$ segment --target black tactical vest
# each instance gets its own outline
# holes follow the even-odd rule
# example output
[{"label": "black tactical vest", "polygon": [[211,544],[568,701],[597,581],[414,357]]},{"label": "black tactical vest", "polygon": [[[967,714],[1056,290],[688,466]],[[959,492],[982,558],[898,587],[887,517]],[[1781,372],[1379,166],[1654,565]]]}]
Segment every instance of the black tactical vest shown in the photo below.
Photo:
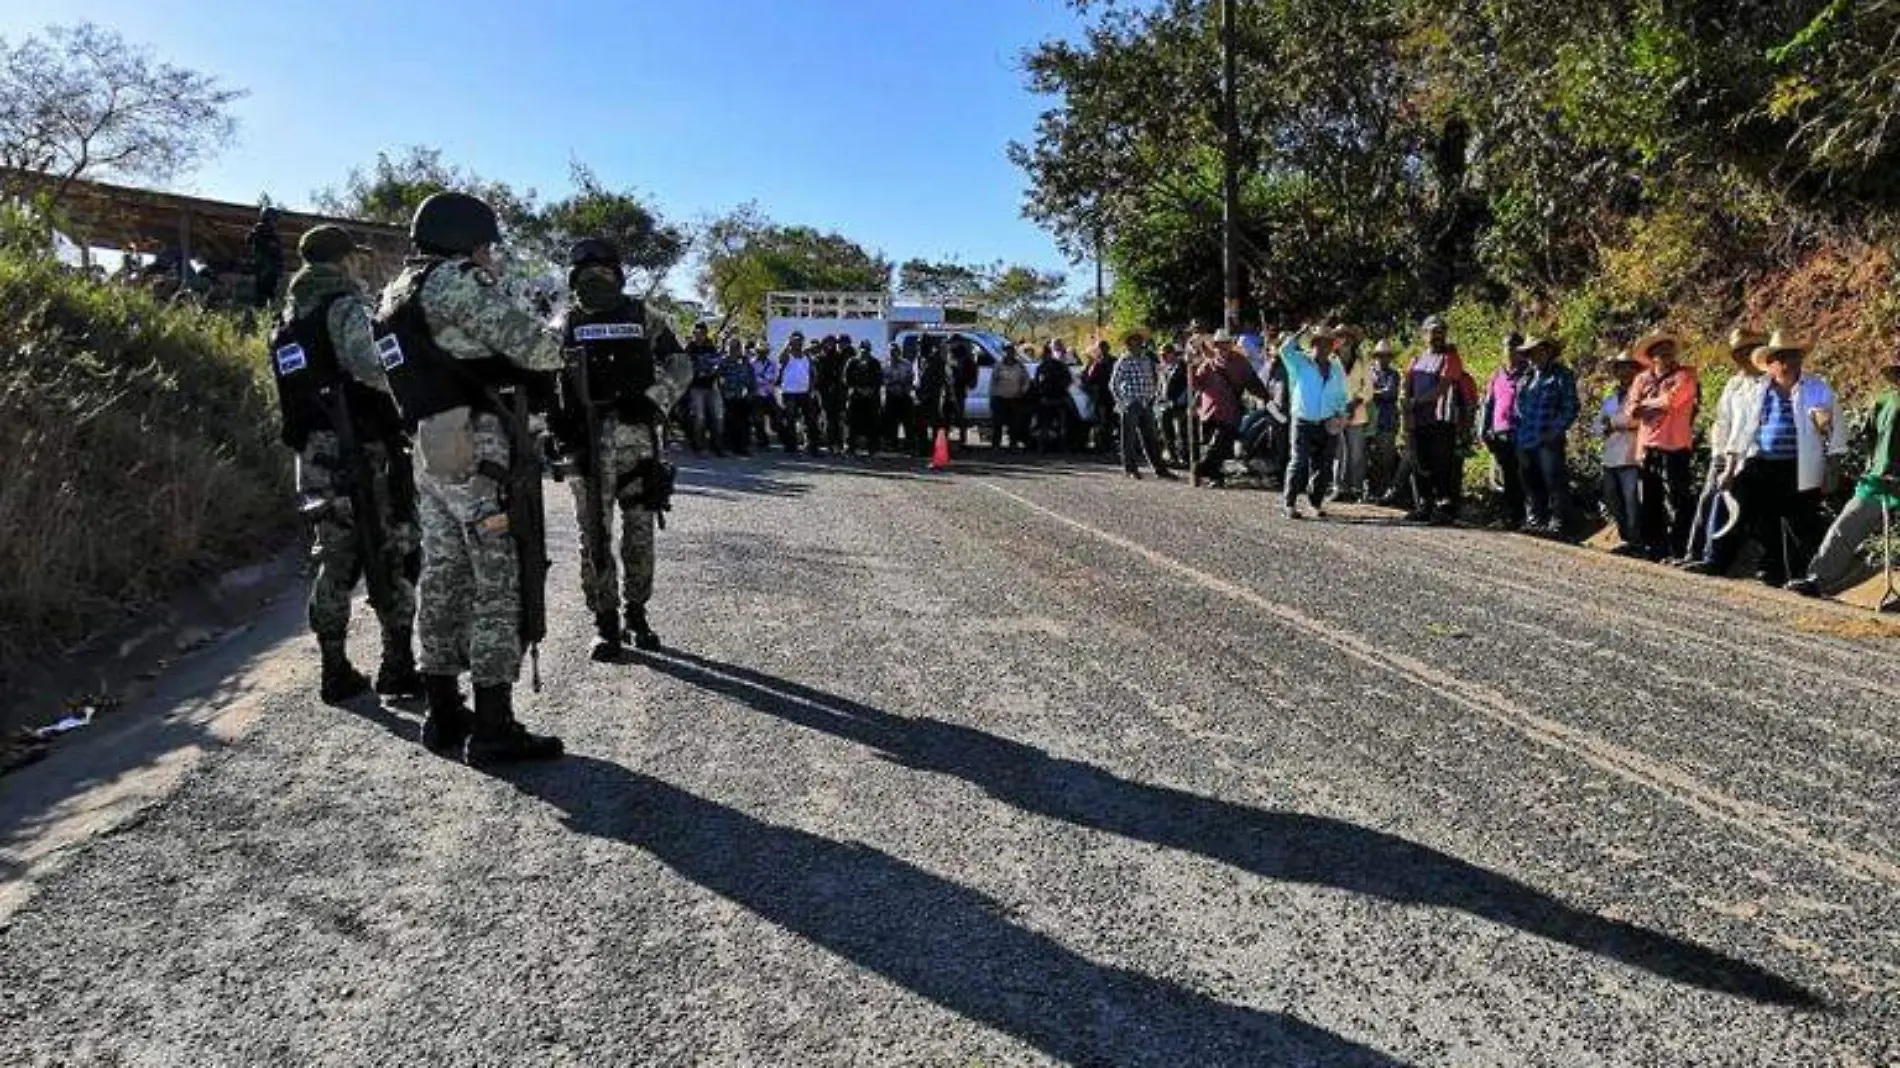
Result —
[{"label": "black tactical vest", "polygon": [[269,342],[270,360],[279,399],[283,443],[301,452],[312,432],[335,430],[326,400],[339,388],[348,408],[354,435],[359,442],[389,441],[401,433],[401,419],[388,395],[356,381],[342,367],[328,328],[328,316],[334,304],[349,294],[341,293],[331,296],[303,318],[283,320]]},{"label": "black tactical vest", "polygon": [[[643,302],[628,299],[618,308],[602,312],[589,312],[575,305],[568,310],[564,331],[564,346],[585,351],[590,397],[596,408],[612,412],[624,422],[652,424],[658,416],[646,394],[656,380],[654,345],[647,332],[647,316]],[[575,391],[567,391],[568,396],[578,396]]]},{"label": "black tactical vest", "polygon": [[[494,390],[526,382],[529,376],[499,354],[480,359],[460,359],[443,350],[435,341],[419,297],[429,277],[449,261],[435,260],[425,269],[408,276],[393,302],[385,302],[390,310],[375,322],[378,354],[404,420],[412,426],[429,417],[460,407],[500,415],[491,394]],[[475,264],[463,264],[459,269],[472,270]]]}]

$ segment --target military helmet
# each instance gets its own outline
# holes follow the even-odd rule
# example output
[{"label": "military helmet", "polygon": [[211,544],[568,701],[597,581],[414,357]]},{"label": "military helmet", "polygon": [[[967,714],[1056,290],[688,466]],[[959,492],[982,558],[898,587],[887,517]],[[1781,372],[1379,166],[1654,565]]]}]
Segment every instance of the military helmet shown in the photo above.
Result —
[{"label": "military helmet", "polygon": [[620,268],[622,264],[620,252],[613,243],[605,239],[596,237],[581,240],[571,245],[568,256],[568,263],[571,269],[586,266],[605,266]]},{"label": "military helmet", "polygon": [[582,239],[570,247],[567,258],[569,265],[568,280],[570,287],[575,285],[581,272],[588,268],[605,268],[611,270],[621,285],[625,285],[626,277],[618,248],[610,241],[598,237]]},{"label": "military helmet", "polygon": [[340,262],[350,254],[369,250],[358,245],[348,230],[333,224],[323,224],[306,231],[302,236],[298,245],[299,254],[306,262],[334,264]]},{"label": "military helmet", "polygon": [[429,197],[417,208],[411,224],[410,233],[412,242],[422,251],[450,255],[467,255],[486,245],[494,244],[500,241],[499,222],[493,209],[479,198],[460,192],[440,192]]}]

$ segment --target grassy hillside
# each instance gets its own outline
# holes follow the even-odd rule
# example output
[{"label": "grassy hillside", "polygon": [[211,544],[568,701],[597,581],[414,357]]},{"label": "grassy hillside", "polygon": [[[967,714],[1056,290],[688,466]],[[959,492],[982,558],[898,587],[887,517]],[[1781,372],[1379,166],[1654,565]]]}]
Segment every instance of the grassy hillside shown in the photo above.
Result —
[{"label": "grassy hillside", "polygon": [[277,441],[274,402],[256,338],[227,315],[161,305],[143,292],[85,281],[37,255],[0,255],[0,454],[0,682],[5,668],[120,620],[191,581],[280,544],[289,519],[290,457]]}]

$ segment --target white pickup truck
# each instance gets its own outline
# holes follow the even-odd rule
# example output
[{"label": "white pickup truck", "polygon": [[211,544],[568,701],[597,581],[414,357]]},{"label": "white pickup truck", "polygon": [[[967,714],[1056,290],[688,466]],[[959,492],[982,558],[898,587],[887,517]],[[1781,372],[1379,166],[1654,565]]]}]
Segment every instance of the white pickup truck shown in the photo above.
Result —
[{"label": "white pickup truck", "polygon": [[[910,338],[938,337],[946,344],[959,338],[969,342],[975,354],[978,366],[977,384],[964,401],[964,417],[973,424],[987,424],[990,418],[989,387],[994,368],[1000,361],[1006,340],[1000,335],[984,331],[959,327],[929,327],[902,331],[892,340],[901,345]],[[1094,422],[1092,401],[1080,385],[1080,367],[1075,367],[1069,394],[1076,421],[1082,425]],[[1018,356],[1025,364],[1033,381],[1039,361],[1033,354],[1019,352]]]}]

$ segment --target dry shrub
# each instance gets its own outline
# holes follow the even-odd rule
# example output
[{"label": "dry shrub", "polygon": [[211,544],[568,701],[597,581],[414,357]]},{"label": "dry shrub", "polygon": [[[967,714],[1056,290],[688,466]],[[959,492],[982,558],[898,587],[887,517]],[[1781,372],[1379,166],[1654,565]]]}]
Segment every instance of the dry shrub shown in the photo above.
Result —
[{"label": "dry shrub", "polygon": [[110,625],[197,578],[264,552],[281,541],[287,526],[288,455],[276,441],[276,416],[258,339],[227,315],[161,305],[144,292],[88,282],[40,259],[0,257],[0,457],[0,665],[41,653]]}]

